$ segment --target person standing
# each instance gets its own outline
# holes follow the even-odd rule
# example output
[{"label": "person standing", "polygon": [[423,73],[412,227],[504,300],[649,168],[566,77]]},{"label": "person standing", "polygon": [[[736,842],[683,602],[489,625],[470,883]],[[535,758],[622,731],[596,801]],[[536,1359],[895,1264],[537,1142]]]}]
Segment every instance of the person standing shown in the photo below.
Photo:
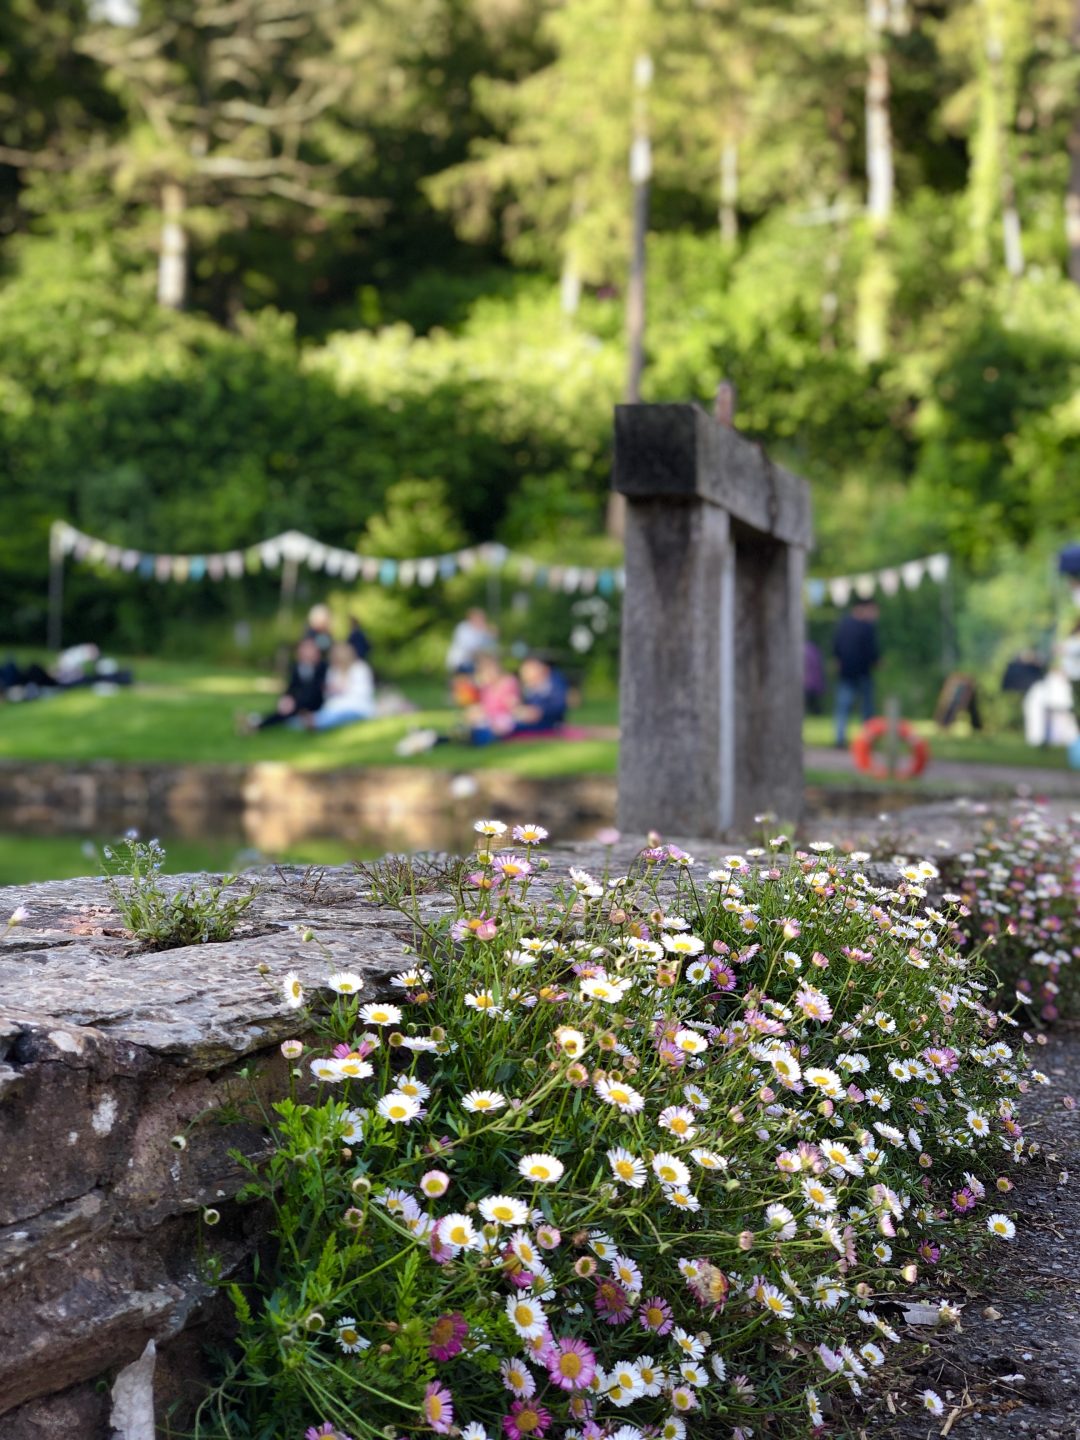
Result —
[{"label": "person standing", "polygon": [[834,634],[833,651],[839,667],[835,714],[837,748],[846,748],[846,732],[848,720],[854,707],[858,704],[862,720],[867,721],[874,713],[873,672],[880,658],[877,629],[878,607],[873,601],[858,601],[839,623]]}]

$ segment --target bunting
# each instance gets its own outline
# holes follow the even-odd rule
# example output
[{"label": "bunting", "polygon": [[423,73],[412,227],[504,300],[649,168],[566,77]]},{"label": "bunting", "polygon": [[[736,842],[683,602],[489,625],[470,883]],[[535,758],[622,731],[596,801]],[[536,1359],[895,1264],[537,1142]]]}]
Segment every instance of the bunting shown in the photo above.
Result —
[{"label": "bunting", "polygon": [[811,577],[806,581],[805,592],[807,605],[812,609],[829,602],[838,608],[844,608],[854,599],[870,600],[879,592],[888,597],[894,596],[903,588],[913,592],[928,578],[937,584],[944,584],[950,572],[950,557],[942,552],[875,571],[825,579]]},{"label": "bunting", "polygon": [[498,542],[488,542],[437,555],[403,559],[366,555],[329,545],[293,529],[240,549],[196,555],[147,552],[116,546],[82,531],[64,521],[56,521],[51,528],[50,554],[59,561],[67,557],[165,583],[188,583],[241,578],[244,574],[301,565],[351,584],[359,580],[384,586],[429,587],[439,580],[479,568],[504,572],[518,583],[542,587],[558,593],[613,595],[625,588],[625,571],[621,568],[598,569],[573,565],[545,566],[526,555],[514,552]]},{"label": "bunting", "polygon": [[[51,528],[50,552],[57,561],[67,557],[165,583],[192,583],[242,578],[245,574],[300,565],[350,584],[360,580],[370,584],[423,588],[477,568],[504,572],[517,583],[547,589],[555,593],[612,596],[625,589],[625,571],[620,567],[601,569],[571,564],[547,565],[496,542],[486,542],[442,554],[404,559],[366,555],[327,544],[294,529],[239,549],[207,554],[163,554],[122,547],[90,535],[63,521],[56,521]],[[903,588],[913,592],[927,579],[942,585],[950,573],[950,556],[941,552],[877,570],[827,578],[808,577],[805,587],[806,604],[812,609],[828,603],[843,609],[855,598],[868,600],[880,592],[890,598]]]}]

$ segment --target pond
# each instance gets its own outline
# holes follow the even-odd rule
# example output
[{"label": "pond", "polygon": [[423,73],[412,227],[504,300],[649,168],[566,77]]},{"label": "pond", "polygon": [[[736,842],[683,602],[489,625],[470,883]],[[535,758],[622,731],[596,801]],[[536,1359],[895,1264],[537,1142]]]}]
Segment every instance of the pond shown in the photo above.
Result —
[{"label": "pond", "polygon": [[[103,847],[133,828],[144,838],[158,837],[166,849],[168,871],[229,871],[269,862],[333,865],[372,858],[388,851],[463,850],[473,843],[473,819],[484,814],[543,824],[558,842],[586,838],[615,819],[616,791],[613,776],[536,780],[496,771],[459,774],[404,766],[305,773],[283,764],[237,765],[121,765],[102,762],[78,765],[40,764],[0,765],[0,886],[101,873]],[[827,826],[901,809],[920,798],[917,792],[870,788],[812,786],[807,789],[807,826]]]}]

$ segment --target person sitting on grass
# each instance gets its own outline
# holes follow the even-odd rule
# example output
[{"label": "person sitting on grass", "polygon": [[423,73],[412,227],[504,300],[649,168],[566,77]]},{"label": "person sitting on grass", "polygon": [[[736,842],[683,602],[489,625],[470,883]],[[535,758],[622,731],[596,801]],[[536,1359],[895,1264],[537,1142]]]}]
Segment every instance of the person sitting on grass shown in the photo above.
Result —
[{"label": "person sitting on grass", "polygon": [[517,678],[503,670],[498,658],[486,651],[476,658],[473,678],[477,687],[477,701],[466,710],[470,744],[484,745],[503,738],[513,732],[516,722],[516,715],[521,699],[521,691]]},{"label": "person sitting on grass", "polygon": [[568,685],[561,673],[544,660],[535,656],[525,658],[520,667],[521,701],[515,711],[515,723],[513,733],[517,735],[540,735],[554,731],[564,723],[568,709],[569,697]]},{"label": "person sitting on grass", "polygon": [[330,653],[330,665],[326,676],[325,697],[320,708],[301,717],[299,723],[312,730],[324,730],[372,719],[375,708],[375,690],[373,673],[369,664],[358,657],[351,643],[335,643]]},{"label": "person sitting on grass", "polygon": [[241,726],[244,733],[268,728],[312,715],[320,710],[324,701],[324,693],[328,667],[318,644],[313,638],[305,637],[299,642],[287,685],[273,713],[263,716],[253,715],[246,717]]}]

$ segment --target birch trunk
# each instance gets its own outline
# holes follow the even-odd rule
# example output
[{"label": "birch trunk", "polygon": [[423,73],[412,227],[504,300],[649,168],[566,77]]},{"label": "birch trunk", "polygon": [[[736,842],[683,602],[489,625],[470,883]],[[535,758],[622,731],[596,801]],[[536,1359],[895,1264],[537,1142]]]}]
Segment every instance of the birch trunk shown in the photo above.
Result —
[{"label": "birch trunk", "polygon": [[738,238],[738,202],[739,194],[738,147],[733,138],[726,138],[722,146],[720,168],[720,190],[719,227],[722,240],[727,247],[734,248]]},{"label": "birch trunk", "polygon": [[[1073,113],[1068,140],[1070,162],[1065,204],[1065,221],[1068,252],[1068,271],[1070,278],[1075,284],[1080,285],[1080,100]],[[1072,35],[1072,44],[1075,52],[1080,52],[1080,0],[1074,0]]]},{"label": "birch trunk", "polygon": [[167,181],[162,185],[161,196],[162,221],[158,269],[157,299],[161,306],[178,310],[184,307],[187,290],[187,237],[183,222],[185,196],[183,188],[177,182]]},{"label": "birch trunk", "polygon": [[867,211],[870,233],[870,250],[858,287],[858,310],[856,322],[856,345],[862,359],[869,362],[880,360],[886,353],[890,309],[895,286],[887,249],[894,202],[894,168],[890,108],[890,75],[886,41],[889,14],[887,0],[867,0],[867,34],[868,46],[865,109],[867,191]]}]

